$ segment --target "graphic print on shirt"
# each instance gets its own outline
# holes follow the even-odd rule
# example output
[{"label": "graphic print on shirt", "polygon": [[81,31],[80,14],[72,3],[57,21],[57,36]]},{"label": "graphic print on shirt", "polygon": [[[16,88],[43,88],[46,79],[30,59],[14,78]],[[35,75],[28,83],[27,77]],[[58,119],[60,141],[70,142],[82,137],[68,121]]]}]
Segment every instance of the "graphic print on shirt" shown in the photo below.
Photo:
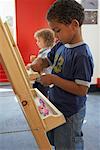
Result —
[{"label": "graphic print on shirt", "polygon": [[64,62],[64,59],[61,55],[57,54],[56,53],[54,61],[53,70],[55,73],[60,73],[62,70],[62,66]]}]

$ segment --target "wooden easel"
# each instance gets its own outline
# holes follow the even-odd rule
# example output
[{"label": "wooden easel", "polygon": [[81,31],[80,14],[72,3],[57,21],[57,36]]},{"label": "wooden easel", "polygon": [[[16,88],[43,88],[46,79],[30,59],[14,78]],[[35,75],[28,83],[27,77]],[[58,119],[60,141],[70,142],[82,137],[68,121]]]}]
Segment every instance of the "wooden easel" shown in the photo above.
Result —
[{"label": "wooden easel", "polygon": [[[25,67],[23,60],[17,46],[16,45],[14,41],[8,26],[6,22],[4,25],[1,19],[0,21],[0,61],[10,82],[17,97],[23,112],[31,129],[32,133],[35,138],[37,143],[40,150],[51,150],[51,146],[48,139],[46,135],[46,132],[56,127],[61,125],[61,124],[65,123],[65,119],[61,112],[37,89],[33,89],[31,86],[29,78],[27,73]],[[50,110],[52,113],[46,116],[42,117],[37,107],[34,98],[35,100],[36,93],[38,97],[43,99],[47,106]]]}]

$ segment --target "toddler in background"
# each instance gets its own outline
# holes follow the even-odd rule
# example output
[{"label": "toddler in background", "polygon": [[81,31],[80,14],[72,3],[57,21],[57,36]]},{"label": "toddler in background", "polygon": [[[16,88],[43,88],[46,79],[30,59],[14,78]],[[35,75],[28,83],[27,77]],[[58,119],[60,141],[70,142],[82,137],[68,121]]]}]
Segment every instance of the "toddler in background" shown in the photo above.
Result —
[{"label": "toddler in background", "polygon": [[[41,29],[35,32],[34,37],[36,39],[36,43],[40,49],[38,53],[38,54],[37,58],[30,57],[30,62],[34,62],[36,60],[34,59],[41,58],[46,58],[48,53],[52,50],[51,49],[53,46],[55,42],[55,38],[54,33],[51,29],[47,28],[42,28],[44,29]],[[36,81],[34,85],[33,83],[33,88],[38,88],[41,92],[42,93],[47,97],[48,95],[48,86],[44,86],[40,84],[40,83]],[[42,70],[44,71],[42,73],[46,74],[51,73],[51,71],[52,67],[51,66]]]}]

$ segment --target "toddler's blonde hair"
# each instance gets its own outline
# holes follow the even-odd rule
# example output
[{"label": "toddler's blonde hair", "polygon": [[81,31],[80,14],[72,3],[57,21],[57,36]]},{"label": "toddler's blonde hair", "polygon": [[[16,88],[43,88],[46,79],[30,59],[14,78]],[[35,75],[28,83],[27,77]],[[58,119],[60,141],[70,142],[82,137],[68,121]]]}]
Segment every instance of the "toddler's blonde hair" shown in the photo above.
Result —
[{"label": "toddler's blonde hair", "polygon": [[42,28],[44,29],[41,29],[35,32],[34,34],[34,38],[39,38],[39,37],[43,38],[44,41],[46,45],[46,47],[52,47],[54,44],[54,40],[55,38],[54,33],[51,29],[47,28]]}]

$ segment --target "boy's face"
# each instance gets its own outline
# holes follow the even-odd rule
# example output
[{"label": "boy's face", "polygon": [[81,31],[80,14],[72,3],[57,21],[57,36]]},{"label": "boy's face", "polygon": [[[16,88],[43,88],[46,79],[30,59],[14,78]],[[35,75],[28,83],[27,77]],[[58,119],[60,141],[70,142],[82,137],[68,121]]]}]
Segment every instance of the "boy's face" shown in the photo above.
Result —
[{"label": "boy's face", "polygon": [[42,48],[46,48],[46,45],[44,39],[41,37],[37,37],[36,39],[36,43],[40,49]]},{"label": "boy's face", "polygon": [[48,23],[50,27],[55,33],[56,36],[62,43],[67,44],[67,43],[72,44],[76,43],[77,37],[79,26],[77,21],[75,20],[73,21],[71,22],[73,23],[67,24],[61,23],[54,21],[48,22]]}]

